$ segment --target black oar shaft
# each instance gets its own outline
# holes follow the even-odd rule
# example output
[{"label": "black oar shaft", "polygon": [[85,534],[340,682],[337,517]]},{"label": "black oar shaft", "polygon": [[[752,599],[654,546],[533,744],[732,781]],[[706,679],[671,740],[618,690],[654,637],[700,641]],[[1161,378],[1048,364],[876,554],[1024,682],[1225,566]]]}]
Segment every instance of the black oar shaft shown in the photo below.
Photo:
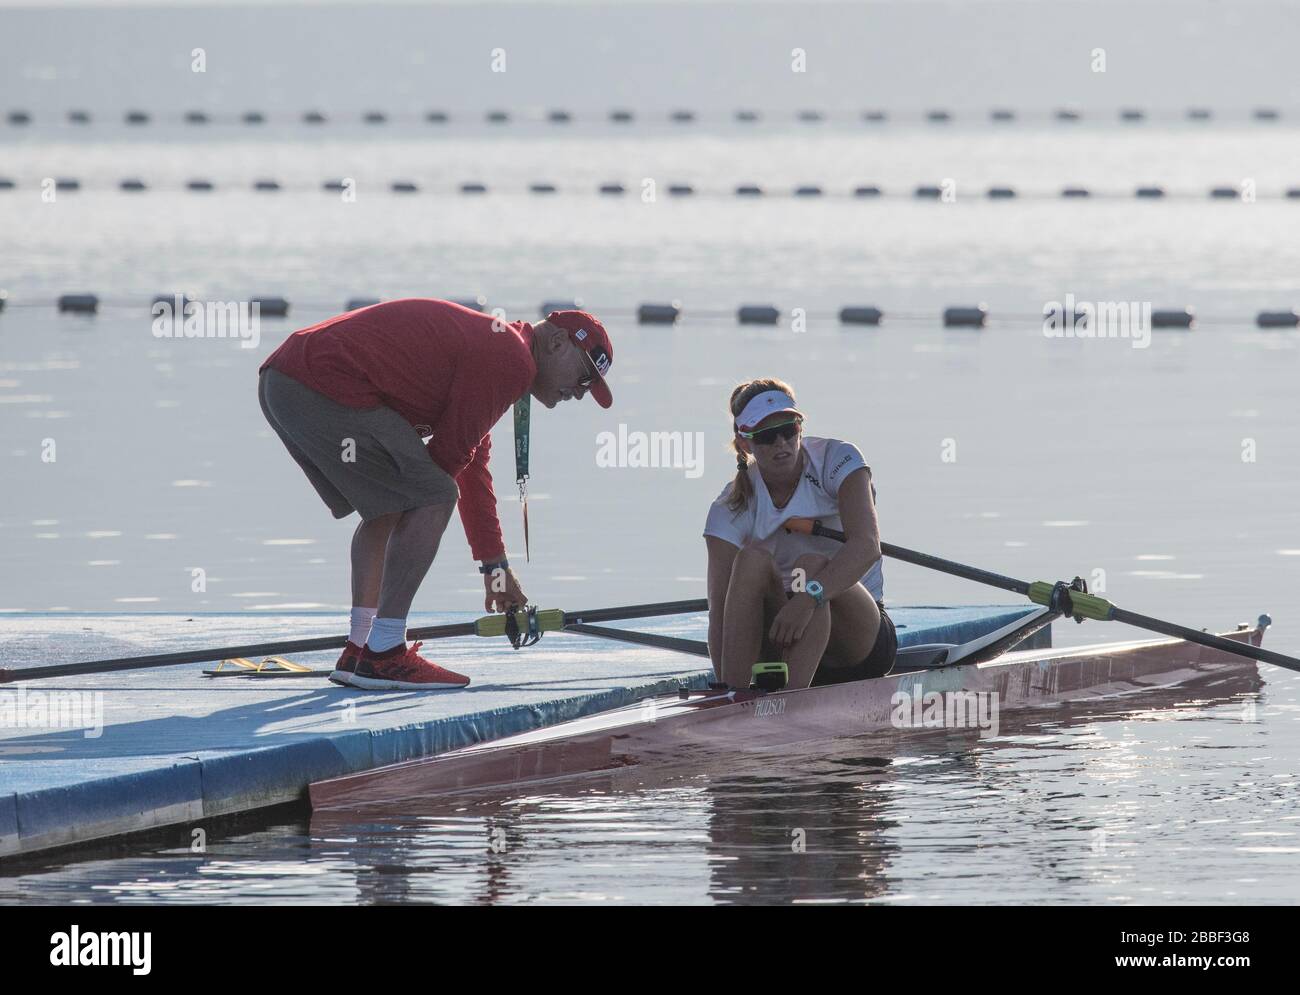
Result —
[{"label": "black oar shaft", "polygon": [[677,601],[652,603],[614,608],[594,609],[583,611],[566,611],[564,615],[566,624],[587,622],[592,623],[625,619],[653,617],[700,612],[709,610],[707,599],[690,599]]},{"label": "black oar shaft", "polygon": [[[1030,585],[1023,581],[978,568],[969,566],[888,543],[881,542],[881,549],[883,554],[909,563],[1027,596]],[[831,538],[838,538],[843,541],[842,534]]]},{"label": "black oar shaft", "polygon": [[[1300,660],[1252,644],[1227,639],[1218,635],[1130,611],[1110,604],[1106,620],[1120,621],[1133,626],[1300,672]],[[883,542],[880,549],[884,555],[948,574],[1028,596],[1033,585],[1020,580]],[[802,520],[801,529],[840,542],[846,541],[844,532],[823,526],[820,522],[808,523]]]},{"label": "black oar shaft", "polygon": [[701,641],[669,636],[580,623],[566,624],[565,631],[675,651],[692,655],[709,657],[708,643]]},{"label": "black oar shaft", "polygon": [[1218,635],[1147,616],[1114,606],[1111,619],[1117,621],[1228,652],[1248,657],[1295,671],[1300,671],[1300,660],[1252,644],[1226,639]]},{"label": "black oar shaft", "polygon": [[[884,555],[923,567],[1028,596],[1030,585],[1017,579],[888,543],[882,542],[879,547]],[[819,521],[814,521],[809,524],[803,519],[804,528],[812,534],[841,542],[846,542],[846,536],[842,531],[826,527]]]},{"label": "black oar shaft", "polygon": [[[20,668],[0,668],[0,684],[9,682],[163,667],[184,664],[209,662],[232,658],[246,658],[311,652],[343,648],[348,640],[348,636],[325,636],[140,656]],[[596,609],[565,613],[565,622],[605,621],[695,612],[708,610],[705,598]],[[476,622],[464,622],[408,629],[407,637],[413,641],[476,635]]]},{"label": "black oar shaft", "polygon": [[0,683],[46,678],[153,668],[192,663],[210,662],[225,659],[307,652],[339,648],[345,645],[347,638],[330,636],[311,639],[301,639],[151,655],[20,668],[0,669]]}]

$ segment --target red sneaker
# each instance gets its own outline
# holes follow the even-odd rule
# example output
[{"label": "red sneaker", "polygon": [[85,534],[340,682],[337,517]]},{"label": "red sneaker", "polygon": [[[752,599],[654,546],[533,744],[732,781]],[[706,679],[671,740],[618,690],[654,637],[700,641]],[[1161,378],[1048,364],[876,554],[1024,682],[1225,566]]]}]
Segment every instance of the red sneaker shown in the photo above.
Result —
[{"label": "red sneaker", "polygon": [[423,658],[417,653],[423,643],[417,642],[408,648],[404,643],[382,653],[375,653],[367,647],[363,650],[350,681],[352,686],[372,690],[423,690],[460,689],[471,683],[469,678],[446,669]]},{"label": "red sneaker", "polygon": [[330,681],[342,686],[350,686],[359,659],[363,652],[363,648],[349,641],[346,645],[333,671],[329,676]]}]

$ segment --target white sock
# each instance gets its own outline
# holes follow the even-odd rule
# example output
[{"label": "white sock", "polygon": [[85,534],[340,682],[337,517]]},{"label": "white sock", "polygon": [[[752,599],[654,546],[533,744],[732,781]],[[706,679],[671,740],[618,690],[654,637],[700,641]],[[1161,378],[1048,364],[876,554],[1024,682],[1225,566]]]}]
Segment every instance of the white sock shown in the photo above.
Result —
[{"label": "white sock", "polygon": [[350,632],[349,639],[355,646],[364,646],[369,636],[371,624],[377,613],[377,608],[359,607],[352,607],[350,615]]},{"label": "white sock", "polygon": [[372,651],[378,653],[391,649],[405,642],[407,623],[406,619],[375,617],[371,625],[368,639],[365,645]]}]

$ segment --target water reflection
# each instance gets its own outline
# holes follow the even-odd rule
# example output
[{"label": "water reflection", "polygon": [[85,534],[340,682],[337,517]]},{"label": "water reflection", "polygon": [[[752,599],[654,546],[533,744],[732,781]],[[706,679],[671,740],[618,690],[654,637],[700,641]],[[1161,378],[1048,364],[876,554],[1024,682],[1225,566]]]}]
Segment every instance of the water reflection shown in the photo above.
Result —
[{"label": "water reflection", "polygon": [[604,773],[514,798],[470,796],[285,820],[210,841],[205,855],[179,845],[101,855],[0,876],[0,901],[141,903],[304,902],[379,904],[661,903],[690,904],[984,902],[1290,902],[1300,887],[1300,792],[1285,750],[1269,747],[1293,704],[1295,681],[1271,682],[1265,691],[1256,675],[1240,674],[1208,684],[1006,715],[997,739],[938,731],[807,744],[768,755],[685,757],[674,767]]}]

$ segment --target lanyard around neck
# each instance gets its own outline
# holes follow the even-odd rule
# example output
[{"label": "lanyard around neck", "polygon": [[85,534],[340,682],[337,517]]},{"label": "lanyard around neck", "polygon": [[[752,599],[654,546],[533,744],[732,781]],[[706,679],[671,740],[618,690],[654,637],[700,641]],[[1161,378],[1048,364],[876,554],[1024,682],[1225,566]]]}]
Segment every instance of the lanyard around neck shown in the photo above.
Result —
[{"label": "lanyard around neck", "polygon": [[530,394],[526,392],[513,406],[516,477],[522,509],[526,557],[526,561],[530,561],[528,510],[527,505],[527,482],[529,475]]}]

